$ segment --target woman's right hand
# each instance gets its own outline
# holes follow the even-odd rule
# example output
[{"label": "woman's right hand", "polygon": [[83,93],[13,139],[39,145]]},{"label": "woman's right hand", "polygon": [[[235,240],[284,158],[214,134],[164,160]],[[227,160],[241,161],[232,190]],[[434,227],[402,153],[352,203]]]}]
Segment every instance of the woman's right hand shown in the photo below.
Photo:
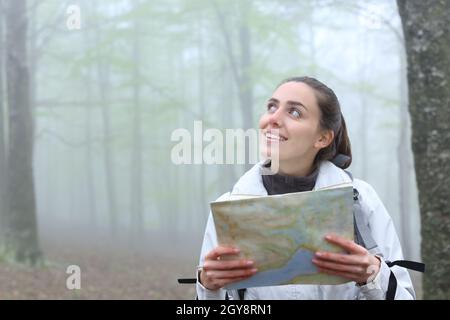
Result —
[{"label": "woman's right hand", "polygon": [[217,290],[231,283],[243,280],[257,273],[258,270],[255,267],[253,261],[244,259],[228,259],[224,260],[220,258],[223,256],[230,256],[239,254],[239,249],[231,247],[219,246],[209,252],[205,257],[202,269],[200,273],[199,280],[204,287],[210,290]]}]

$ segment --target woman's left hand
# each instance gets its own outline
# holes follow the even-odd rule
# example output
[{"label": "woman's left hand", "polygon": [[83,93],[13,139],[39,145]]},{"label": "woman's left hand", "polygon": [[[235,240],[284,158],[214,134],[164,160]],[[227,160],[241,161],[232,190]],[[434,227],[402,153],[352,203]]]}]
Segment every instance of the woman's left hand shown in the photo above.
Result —
[{"label": "woman's left hand", "polygon": [[312,261],[318,268],[320,272],[343,277],[356,282],[361,285],[363,285],[375,278],[380,269],[381,261],[375,256],[369,253],[367,249],[357,244],[353,241],[336,235],[328,235],[324,238],[331,243],[337,245],[349,253],[348,254],[317,251],[314,258]]}]

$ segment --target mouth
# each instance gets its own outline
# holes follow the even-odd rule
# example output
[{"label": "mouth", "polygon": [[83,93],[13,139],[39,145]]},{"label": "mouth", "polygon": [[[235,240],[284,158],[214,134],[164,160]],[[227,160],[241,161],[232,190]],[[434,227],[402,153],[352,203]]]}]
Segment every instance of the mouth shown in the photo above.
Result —
[{"label": "mouth", "polygon": [[282,135],[277,134],[270,132],[272,131],[268,131],[264,133],[264,137],[265,136],[267,140],[271,141],[275,141],[282,142],[288,140],[287,138]]}]

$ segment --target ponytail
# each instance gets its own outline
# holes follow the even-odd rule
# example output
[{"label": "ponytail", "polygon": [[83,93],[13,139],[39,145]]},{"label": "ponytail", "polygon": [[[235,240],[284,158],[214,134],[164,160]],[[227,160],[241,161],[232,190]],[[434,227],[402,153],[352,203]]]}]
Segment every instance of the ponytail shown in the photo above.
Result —
[{"label": "ponytail", "polygon": [[344,117],[341,112],[341,125],[338,131],[338,133],[333,142],[335,151],[335,153],[332,159],[330,159],[334,164],[343,169],[345,169],[349,167],[352,161],[351,146],[350,140],[348,134]]}]

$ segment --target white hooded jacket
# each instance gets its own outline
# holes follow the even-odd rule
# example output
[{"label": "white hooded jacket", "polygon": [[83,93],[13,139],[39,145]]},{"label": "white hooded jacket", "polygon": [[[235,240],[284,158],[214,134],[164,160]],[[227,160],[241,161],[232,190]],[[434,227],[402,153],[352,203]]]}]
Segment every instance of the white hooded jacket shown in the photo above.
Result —
[{"label": "white hooded jacket", "polygon": [[[390,269],[384,261],[403,260],[402,250],[392,220],[378,196],[372,187],[363,181],[354,178],[353,185],[359,192],[361,205],[364,213],[368,215],[367,219],[372,235],[380,250],[381,266],[380,270],[372,282],[366,285],[358,286],[354,281],[339,285],[290,285],[263,287],[248,288],[245,293],[245,299],[265,299],[269,300],[282,299],[313,299],[318,300],[325,299],[357,299],[366,300],[385,299],[391,269],[397,278],[397,287],[395,299],[415,299],[415,294],[408,271],[402,267],[394,266]],[[263,161],[254,166],[241,177],[232,189],[232,194],[268,195],[263,184],[261,173]],[[319,171],[314,190],[346,182],[352,182],[350,178],[344,171],[328,161],[324,161],[320,164]],[[203,261],[206,254],[218,245],[217,237],[213,219],[210,212],[205,232],[200,258],[199,265],[203,265]],[[225,299],[226,290],[222,289],[212,291],[207,289],[197,281],[197,291],[198,299],[213,299],[220,300]],[[227,292],[231,299],[239,299],[236,289]],[[231,196],[229,192],[217,198],[217,202],[225,200]]]}]

